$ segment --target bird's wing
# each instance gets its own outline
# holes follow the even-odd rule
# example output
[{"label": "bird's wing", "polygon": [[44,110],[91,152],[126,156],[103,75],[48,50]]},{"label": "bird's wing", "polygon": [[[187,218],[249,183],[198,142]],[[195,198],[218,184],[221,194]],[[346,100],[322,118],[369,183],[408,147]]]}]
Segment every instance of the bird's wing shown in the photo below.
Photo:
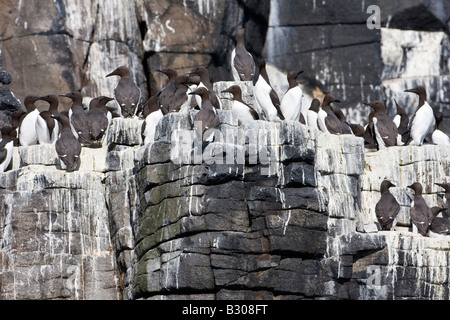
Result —
[{"label": "bird's wing", "polygon": [[252,80],[255,73],[255,66],[253,58],[248,52],[244,52],[244,54],[241,54],[237,53],[233,61],[234,66],[236,69],[238,73],[241,80],[242,81],[250,81]]},{"label": "bird's wing", "polygon": [[397,143],[398,130],[394,122],[387,116],[380,118],[384,121],[377,121],[377,129],[384,142],[388,147],[391,146],[395,146]]},{"label": "bird's wing", "polygon": [[278,116],[281,120],[285,120],[284,114],[283,116],[280,106],[281,106],[281,103],[277,93],[273,90],[271,90],[270,95],[271,100],[273,104],[277,110]]},{"label": "bird's wing", "polygon": [[328,114],[325,118],[325,123],[330,133],[335,134],[343,134],[341,122],[336,118]]}]

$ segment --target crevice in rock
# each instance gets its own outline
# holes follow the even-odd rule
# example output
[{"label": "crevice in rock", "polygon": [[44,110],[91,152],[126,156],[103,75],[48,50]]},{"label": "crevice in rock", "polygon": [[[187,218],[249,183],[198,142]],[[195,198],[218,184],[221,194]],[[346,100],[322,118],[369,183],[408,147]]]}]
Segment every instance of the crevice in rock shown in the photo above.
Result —
[{"label": "crevice in rock", "polygon": [[82,63],[80,72],[81,86],[82,87],[86,86],[89,81],[89,80],[86,76],[87,68],[89,60],[90,52],[92,46],[94,42],[95,35],[98,24],[99,16],[100,4],[97,4],[95,16],[95,21],[88,39],[89,44],[86,53],[84,60]]}]

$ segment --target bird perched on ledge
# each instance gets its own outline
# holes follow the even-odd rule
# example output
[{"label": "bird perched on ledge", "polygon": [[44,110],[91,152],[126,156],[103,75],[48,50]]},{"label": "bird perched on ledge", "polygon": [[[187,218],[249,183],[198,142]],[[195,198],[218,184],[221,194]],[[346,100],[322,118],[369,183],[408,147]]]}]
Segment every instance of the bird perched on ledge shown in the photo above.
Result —
[{"label": "bird perched on ledge", "polygon": [[435,122],[436,124],[434,113],[432,107],[428,104],[427,99],[427,93],[425,88],[421,86],[417,86],[419,87],[403,91],[405,92],[416,93],[419,97],[419,101],[418,108],[413,115],[410,121],[410,137],[406,145],[410,144],[419,146],[423,144],[426,137],[431,134],[435,128]]},{"label": "bird perched on ledge", "polygon": [[240,122],[243,123],[254,120],[259,120],[259,116],[257,112],[251,107],[243,101],[241,88],[237,85],[233,85],[227,89],[222,91],[222,93],[231,93],[233,96],[233,100],[232,109],[237,115]]},{"label": "bird perched on ledge", "polygon": [[407,187],[414,190],[414,198],[410,210],[410,215],[413,227],[413,231],[415,227],[419,233],[424,236],[427,236],[433,219],[433,214],[430,208],[426,203],[422,195],[422,185],[419,183],[415,183]]},{"label": "bird perched on ledge", "polygon": [[78,139],[74,135],[70,127],[69,118],[65,115],[61,113],[53,117],[61,123],[61,133],[59,138],[55,144],[55,148],[59,158],[66,166],[66,171],[70,172],[75,171],[79,164],[80,160],[81,148],[81,144]]},{"label": "bird perched on ledge", "polygon": [[297,71],[299,72],[290,71],[287,76],[289,87],[281,100],[280,108],[281,112],[285,118],[285,120],[295,121],[299,121],[301,115],[302,107],[303,92],[296,80],[299,75],[303,73],[303,71]]},{"label": "bird perched on ledge", "polygon": [[0,142],[0,173],[3,173],[7,168],[11,162],[14,144],[14,141],[17,136],[17,127],[3,127],[1,130],[2,136]]},{"label": "bird perched on ledge", "polygon": [[141,91],[132,79],[130,71],[128,67],[124,66],[120,66],[112,72],[105,77],[120,76],[120,79],[114,91],[114,97],[118,105],[121,112],[121,116],[125,118],[131,118],[135,116],[141,99]]},{"label": "bird perched on ledge", "polygon": [[62,97],[66,97],[72,100],[72,104],[68,114],[70,123],[70,126],[74,136],[84,145],[88,145],[91,143],[89,123],[89,118],[83,107],[83,97],[79,91],[74,91],[69,93],[60,95]]},{"label": "bird perched on ledge", "polygon": [[212,104],[210,100],[210,94],[207,88],[199,87],[194,92],[188,93],[191,95],[199,95],[202,100],[201,106],[202,104],[201,110],[196,114],[194,118],[194,122],[200,122],[201,126],[202,132],[201,131],[203,141],[207,143],[212,142],[214,138],[213,132],[209,133],[213,129],[218,128],[219,124],[219,117],[217,113],[216,109]]},{"label": "bird perched on ledge", "polygon": [[321,106],[318,113],[318,126],[321,131],[326,133],[335,134],[339,135],[344,133],[342,127],[341,122],[332,110],[331,107],[331,103],[336,102],[341,102],[331,94],[327,94],[324,98]]},{"label": "bird perched on ledge", "polygon": [[393,230],[396,224],[398,214],[400,210],[400,206],[395,197],[391,194],[389,189],[396,186],[389,181],[385,179],[381,184],[380,189],[381,195],[380,199],[376,205],[375,210],[376,216],[381,226],[382,230]]},{"label": "bird perched on ledge", "polygon": [[34,145],[38,143],[38,137],[36,131],[36,124],[37,118],[40,112],[36,107],[34,103],[39,99],[39,97],[33,96],[27,96],[24,101],[25,109],[26,107],[27,112],[21,121],[19,132],[19,141],[21,146],[25,146]]},{"label": "bird perched on ledge", "polygon": [[371,115],[372,116],[373,130],[373,137],[376,141],[378,150],[384,149],[387,147],[395,146],[397,142],[398,131],[397,127],[393,121],[385,112],[386,108],[385,104],[381,101],[376,101],[369,103],[364,104],[370,106],[374,111]]},{"label": "bird perched on ledge", "polygon": [[51,116],[58,114],[58,105],[59,103],[57,95],[47,95],[38,99],[49,103],[49,109],[47,110],[41,111],[36,121],[36,131],[38,138],[39,144],[55,144],[55,143],[59,136],[59,123]]},{"label": "bird perched on ledge", "polygon": [[89,127],[90,139],[92,142],[97,144],[102,142],[109,125],[112,120],[112,114],[107,110],[106,104],[114,99],[110,97],[102,96],[95,98],[90,101],[89,110],[87,114],[89,121]]},{"label": "bird perched on ledge", "polygon": [[259,109],[256,109],[262,119],[269,121],[280,121],[285,119],[280,107],[281,103],[277,93],[272,87],[270,83],[266,69],[266,61],[263,59],[258,59],[257,62],[258,67],[253,78],[254,94],[256,99],[257,105]]},{"label": "bird perched on ledge", "polygon": [[237,41],[235,49],[233,49],[231,56],[231,65],[232,73],[234,81],[252,81],[255,71],[255,64],[252,56],[247,50],[245,46],[245,29],[243,28],[237,31],[236,39]]}]

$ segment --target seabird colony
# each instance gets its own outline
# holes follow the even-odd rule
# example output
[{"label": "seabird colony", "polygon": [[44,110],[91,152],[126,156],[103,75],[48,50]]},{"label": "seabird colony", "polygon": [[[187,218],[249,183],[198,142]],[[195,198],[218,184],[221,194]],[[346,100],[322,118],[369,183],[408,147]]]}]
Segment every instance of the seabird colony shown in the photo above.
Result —
[{"label": "seabird colony", "polygon": [[[52,94],[44,96],[27,96],[24,101],[24,109],[11,113],[12,125],[1,128],[0,153],[0,172],[4,172],[11,162],[13,146],[28,146],[38,144],[53,144],[59,157],[69,172],[76,170],[79,165],[82,147],[98,147],[104,144],[107,130],[113,117],[143,119],[142,136],[144,145],[153,143],[157,124],[165,115],[176,112],[186,114],[192,109],[199,109],[194,120],[202,122],[202,132],[207,140],[212,138],[207,132],[219,126],[218,110],[223,108],[222,102],[213,89],[213,83],[206,67],[200,66],[185,74],[180,74],[171,66],[157,71],[166,75],[168,81],[161,91],[152,96],[143,105],[141,90],[133,80],[132,74],[127,66],[119,66],[105,77],[119,76],[116,87],[112,91],[112,97],[100,96],[91,100],[87,111],[83,105],[83,97],[80,91],[59,94],[60,98],[70,99],[72,103],[68,112],[58,110],[59,101],[58,95]],[[368,116],[366,126],[348,122],[342,110],[334,104],[342,102],[328,92],[321,100],[314,98],[308,109],[303,103],[303,92],[296,80],[304,71],[290,71],[287,75],[288,88],[281,100],[273,88],[267,73],[265,60],[253,57],[245,47],[245,29],[239,29],[229,63],[235,85],[221,92],[230,94],[232,99],[231,109],[237,116],[240,124],[252,121],[295,121],[328,134],[343,135],[347,134],[362,137],[366,148],[380,150],[394,146],[409,145],[422,146],[425,142],[450,146],[450,138],[443,132],[442,113],[434,112],[427,100],[427,90],[422,86],[405,90],[405,94],[415,94],[418,98],[418,105],[410,120],[402,107],[396,102],[396,116],[391,119],[386,112],[386,105],[381,101],[361,102],[371,107],[372,111]],[[417,182],[407,187],[414,191],[414,198],[411,207],[411,220],[414,231],[424,236],[437,235],[450,235],[450,222],[446,214],[449,204],[446,200],[450,198],[450,184],[436,184],[445,189],[444,208],[429,207],[422,196],[422,185]],[[375,208],[377,218],[382,230],[394,230],[400,206],[389,190],[396,185],[385,179],[380,186],[381,197]],[[241,81],[252,81],[254,92],[254,103],[252,107],[242,99]],[[34,104],[40,100],[48,102],[48,110],[39,111]],[[116,107],[106,105],[111,101],[115,101]],[[441,212],[444,217],[437,217]]]}]

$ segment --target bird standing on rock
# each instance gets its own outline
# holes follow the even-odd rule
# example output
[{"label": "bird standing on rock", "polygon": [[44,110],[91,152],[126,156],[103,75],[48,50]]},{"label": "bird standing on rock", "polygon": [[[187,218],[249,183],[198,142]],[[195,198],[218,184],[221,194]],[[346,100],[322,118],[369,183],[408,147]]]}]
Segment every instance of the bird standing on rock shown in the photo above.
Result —
[{"label": "bird standing on rock", "polygon": [[103,96],[99,97],[95,98],[90,101],[89,110],[87,114],[89,121],[89,128],[90,138],[91,142],[97,144],[102,142],[111,120],[112,120],[112,115],[110,120],[107,115],[110,114],[105,104],[115,99],[109,97]]},{"label": "bird standing on rock", "polygon": [[36,131],[38,138],[39,144],[55,144],[55,143],[59,136],[59,123],[51,116],[58,114],[58,105],[59,103],[57,95],[47,95],[38,99],[49,103],[49,109],[47,110],[41,111],[39,115],[36,120]]},{"label": "bird standing on rock", "polygon": [[397,112],[393,120],[393,121],[397,127],[398,131],[397,141],[397,145],[400,146],[404,145],[408,140],[409,138],[409,118],[406,113],[404,109],[398,104],[396,100],[394,100],[394,101],[396,105],[396,110]]},{"label": "bird standing on rock", "polygon": [[36,129],[36,122],[40,112],[36,107],[34,103],[39,99],[39,97],[33,96],[27,96],[24,101],[25,109],[26,107],[27,112],[24,118],[22,119],[19,130],[19,141],[21,146],[28,146],[37,144],[38,140]]},{"label": "bird standing on rock", "polygon": [[81,144],[77,138],[74,135],[70,126],[69,118],[65,115],[60,113],[60,114],[53,117],[61,123],[61,133],[59,138],[55,144],[55,148],[59,158],[65,165],[68,172],[75,171],[79,164],[80,160],[81,148]]},{"label": "bird standing on rock", "polygon": [[74,136],[84,145],[88,145],[91,143],[89,123],[89,118],[83,107],[83,97],[79,91],[76,91],[68,93],[59,95],[62,97],[66,97],[72,100],[72,104],[70,109],[68,113],[70,126]]},{"label": "bird standing on rock", "polygon": [[343,133],[341,122],[334,113],[331,108],[331,103],[336,102],[341,102],[332,95],[327,93],[324,98],[321,106],[318,113],[318,126],[321,131],[326,133],[335,134],[339,135]]},{"label": "bird standing on rock", "polygon": [[218,128],[219,124],[219,117],[217,113],[216,109],[212,104],[210,100],[210,94],[207,88],[199,87],[193,92],[188,94],[193,95],[193,94],[201,96],[202,101],[202,106],[200,111],[196,114],[194,118],[194,122],[200,122],[202,131],[201,134],[204,142],[212,142],[214,138],[213,134],[211,134],[211,130]]},{"label": "bird standing on rock", "polygon": [[318,121],[317,123],[318,117],[318,113],[320,109],[320,102],[318,99],[314,98],[311,103],[310,107],[307,112],[307,125],[318,130],[319,130],[318,125]]},{"label": "bird standing on rock", "polygon": [[303,71],[296,72],[292,71],[288,73],[287,78],[289,85],[288,89],[282,98],[280,106],[281,112],[285,118],[285,120],[292,121],[299,121],[302,113],[302,106],[303,92],[296,80]]},{"label": "bird standing on rock", "polygon": [[259,120],[259,116],[257,112],[251,107],[243,101],[241,88],[237,85],[233,85],[227,89],[222,91],[222,93],[232,93],[233,97],[232,111],[236,114],[238,118],[241,123],[247,123],[253,120]]},{"label": "bird standing on rock", "polygon": [[178,76],[178,72],[173,68],[165,68],[167,69],[157,70],[157,71],[166,75],[167,76],[169,81],[167,83],[161,90],[158,94],[158,99],[157,99],[159,106],[162,110],[163,113],[165,114],[169,113],[169,106],[170,102],[169,101],[170,99],[175,93],[177,89],[175,85],[175,80]]},{"label": "bird standing on rock", "polygon": [[413,231],[415,227],[420,234],[426,237],[430,228],[433,217],[433,213],[426,203],[422,195],[422,185],[417,182],[407,187],[415,191],[414,198],[411,204],[410,213],[411,220],[413,225]]},{"label": "bird standing on rock", "polygon": [[252,56],[247,50],[245,46],[245,29],[243,28],[238,30],[236,38],[237,42],[235,49],[233,49],[231,56],[231,65],[232,73],[234,81],[252,81],[255,71],[255,64]]},{"label": "bird standing on rock", "polygon": [[3,173],[7,168],[11,162],[14,144],[14,141],[17,136],[17,127],[3,127],[1,130],[2,136],[0,142],[0,173]]},{"label": "bird standing on rock", "polygon": [[394,196],[390,193],[389,188],[396,186],[389,181],[385,179],[381,184],[380,189],[381,197],[376,205],[375,210],[376,216],[381,226],[382,230],[393,230],[396,224],[398,214],[400,210],[400,206]]},{"label": "bird standing on rock", "polygon": [[419,146],[423,144],[426,137],[434,131],[436,123],[434,113],[432,107],[428,104],[427,99],[427,93],[425,88],[421,86],[417,86],[419,87],[403,91],[405,92],[416,93],[419,97],[419,103],[418,108],[415,112],[410,121],[410,138],[406,144],[416,145]]},{"label": "bird standing on rock", "polygon": [[270,83],[266,69],[266,61],[263,59],[258,59],[257,62],[258,67],[253,79],[254,93],[255,99],[256,97],[257,106],[256,110],[262,119],[269,121],[280,121],[285,119],[280,107],[281,103],[278,95],[272,87]]},{"label": "bird standing on rock", "polygon": [[125,66],[121,66],[106,76],[106,77],[115,76],[120,76],[120,79],[114,91],[114,97],[118,105],[121,112],[121,116],[125,118],[131,118],[135,116],[140,103],[141,97],[141,90],[135,83],[131,77],[131,74],[129,68]]},{"label": "bird standing on rock", "polygon": [[433,217],[430,228],[430,235],[435,235],[433,234],[442,235],[450,235],[450,220],[446,217],[437,217],[437,215],[441,212],[447,211],[447,208],[432,207],[431,209],[433,214]]},{"label": "bird standing on rock", "polygon": [[397,142],[398,129],[393,121],[385,112],[386,108],[384,103],[381,101],[376,101],[365,104],[368,105],[375,111],[372,115],[373,131],[373,136],[377,144],[378,151],[387,147],[395,146]]},{"label": "bird standing on rock", "polygon": [[141,134],[144,145],[154,142],[155,138],[156,127],[161,119],[162,119],[164,115],[157,101],[159,96],[155,95],[148,100],[144,106],[143,111],[144,121],[141,128]]},{"label": "bird standing on rock", "polygon": [[435,129],[432,134],[432,143],[439,145],[450,146],[450,139],[448,135],[443,131],[443,114],[440,112],[435,112],[435,116],[436,124]]}]

